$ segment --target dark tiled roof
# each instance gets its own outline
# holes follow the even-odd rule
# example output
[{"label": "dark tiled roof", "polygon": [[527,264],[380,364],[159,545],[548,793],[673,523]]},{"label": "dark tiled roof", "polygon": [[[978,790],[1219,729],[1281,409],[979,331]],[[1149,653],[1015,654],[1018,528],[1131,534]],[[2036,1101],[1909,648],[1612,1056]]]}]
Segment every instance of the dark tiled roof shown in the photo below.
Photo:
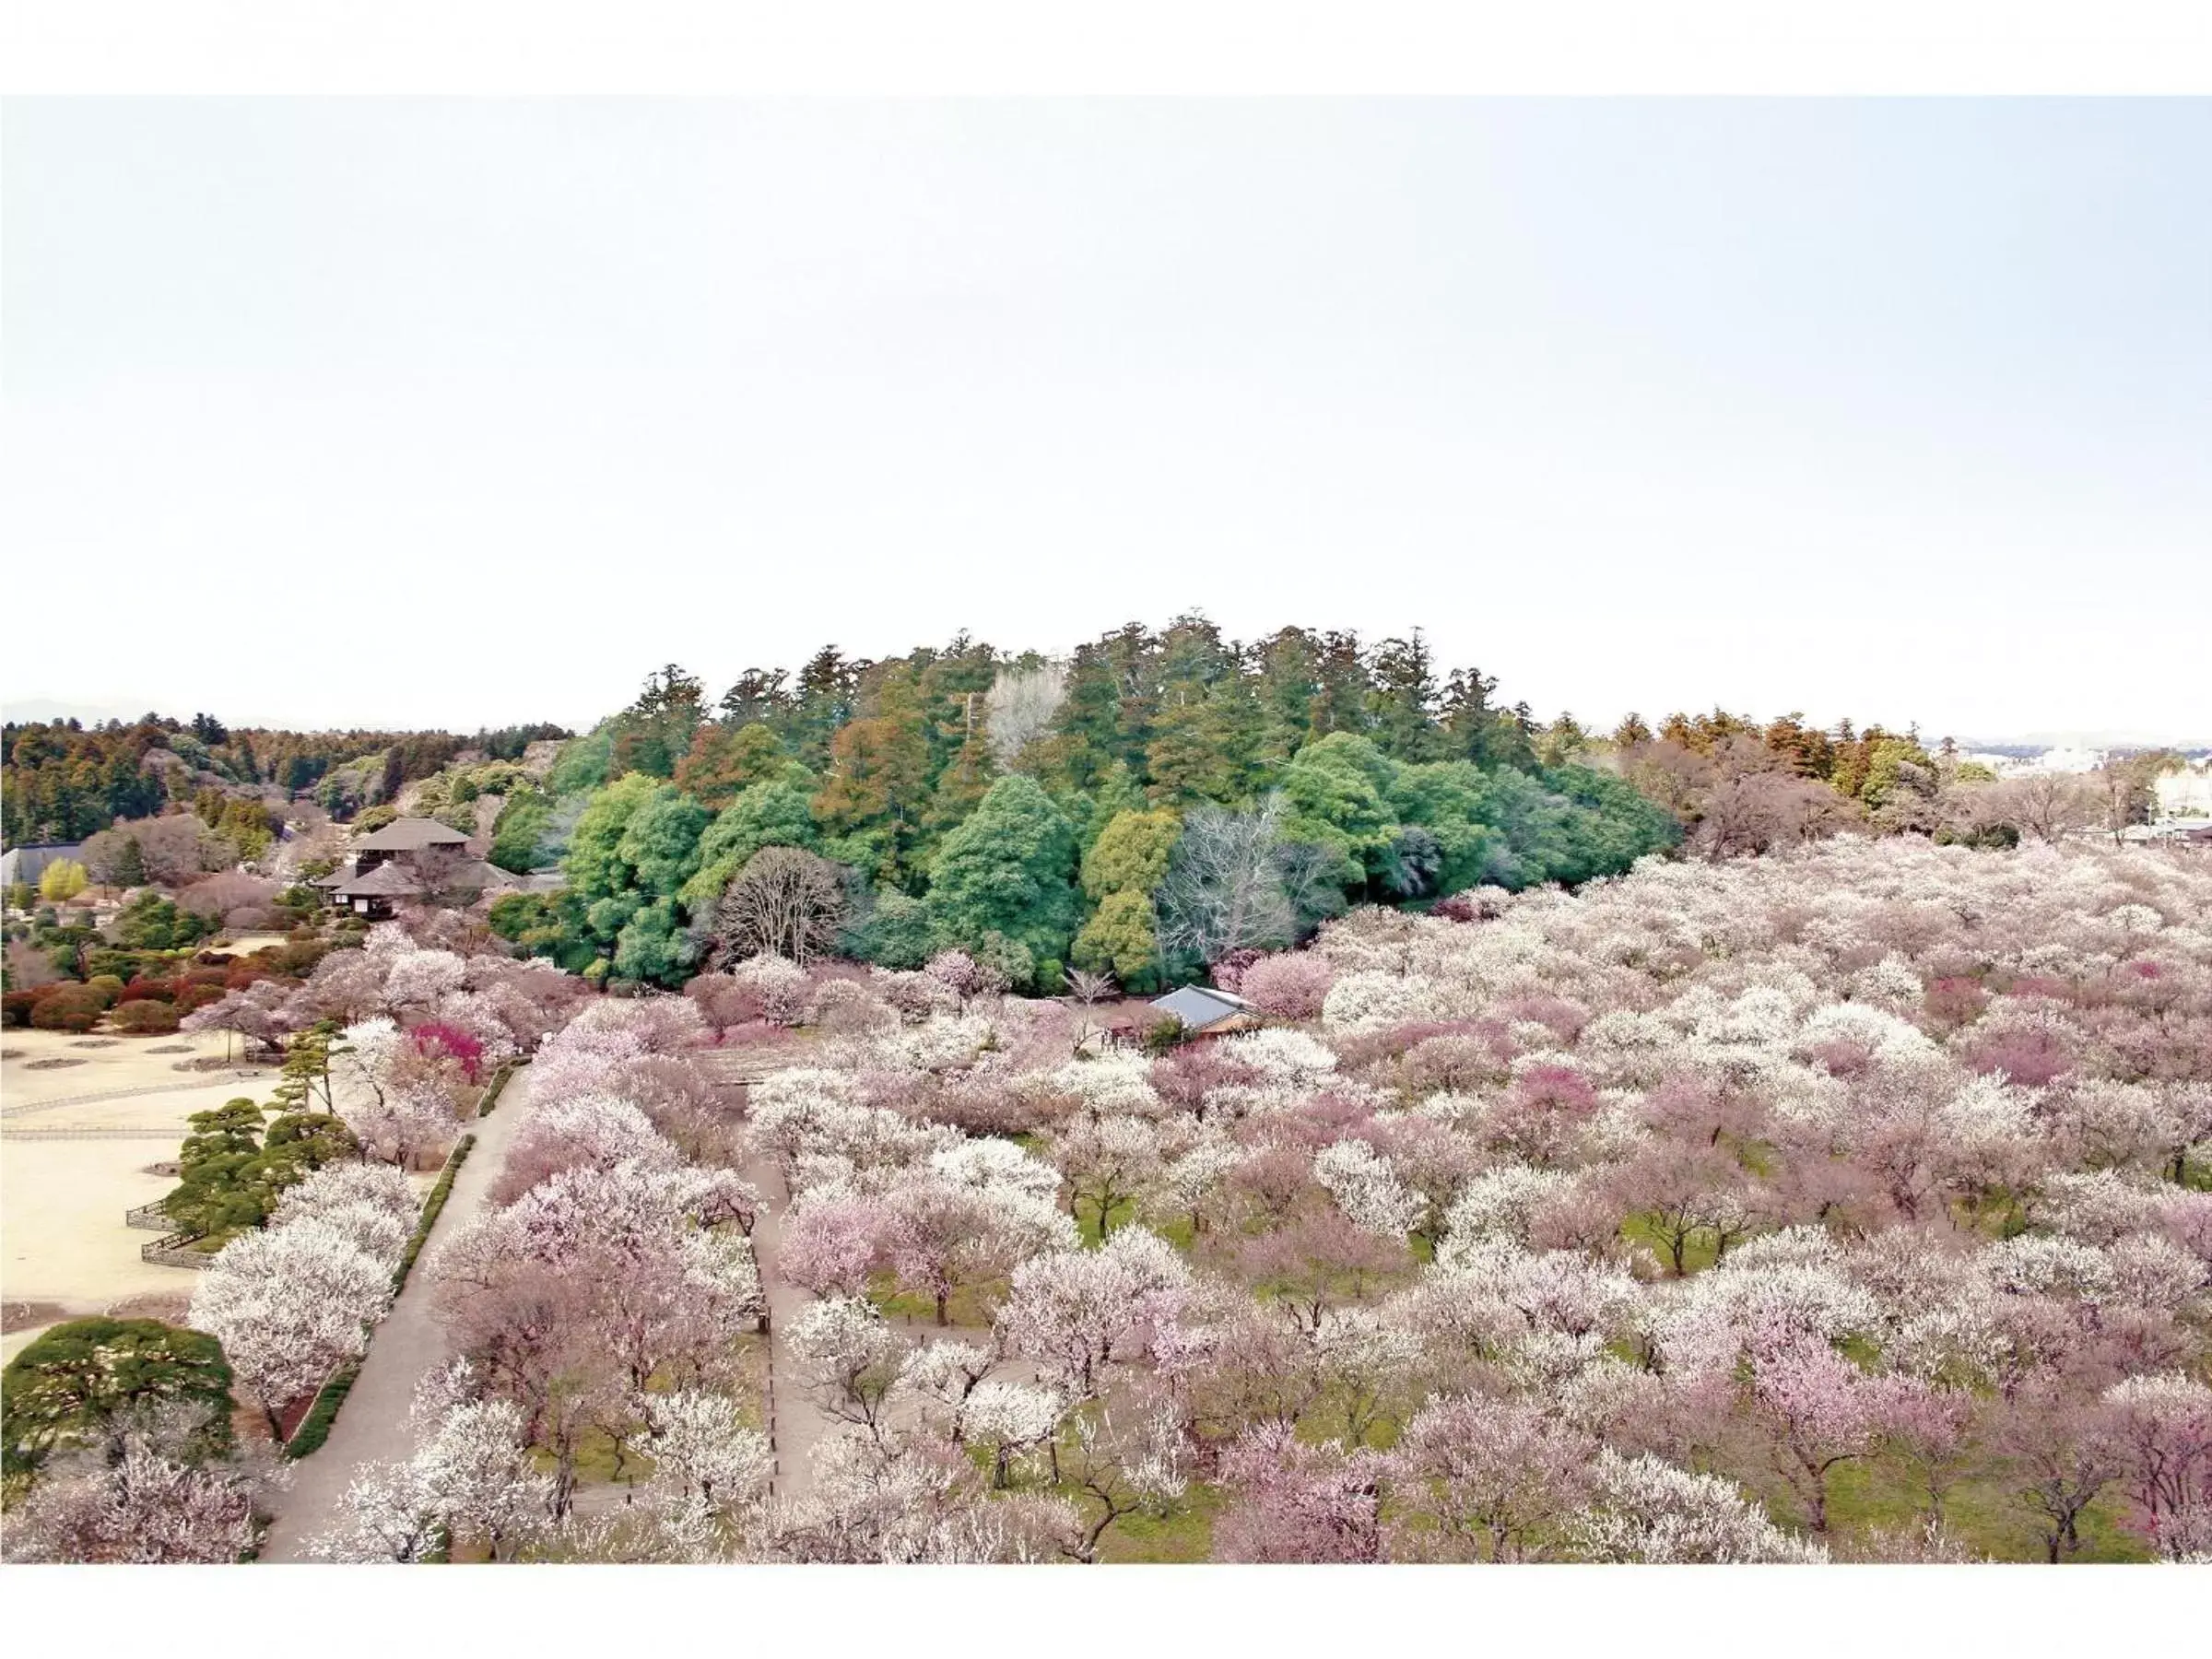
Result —
[{"label": "dark tiled roof", "polygon": [[418,851],[435,846],[460,846],[469,839],[464,833],[436,820],[419,818],[399,818],[390,824],[356,842],[358,849],[397,852]]},{"label": "dark tiled roof", "polygon": [[1193,985],[1182,987],[1151,1002],[1151,1008],[1176,1017],[1190,1030],[1200,1030],[1230,1018],[1250,1013],[1253,1006],[1241,998],[1212,988]]},{"label": "dark tiled roof", "polygon": [[81,859],[82,842],[75,843],[28,843],[7,848],[0,861],[4,865],[7,882],[20,881],[35,884],[49,865],[63,859],[76,860]]},{"label": "dark tiled roof", "polygon": [[379,865],[365,875],[347,882],[336,889],[341,898],[368,897],[409,897],[421,895],[424,889],[415,877],[402,865],[391,862]]}]

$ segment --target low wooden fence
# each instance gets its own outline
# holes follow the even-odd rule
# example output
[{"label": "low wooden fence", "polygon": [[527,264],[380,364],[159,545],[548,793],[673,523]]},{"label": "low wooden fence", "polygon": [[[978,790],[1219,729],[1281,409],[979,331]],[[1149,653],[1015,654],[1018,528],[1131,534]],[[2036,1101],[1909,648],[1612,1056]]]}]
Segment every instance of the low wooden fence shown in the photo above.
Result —
[{"label": "low wooden fence", "polygon": [[172,1232],[176,1224],[165,1210],[165,1201],[156,1201],[126,1211],[124,1218],[126,1227],[165,1233]]},{"label": "low wooden fence", "polygon": [[145,1263],[202,1271],[210,1265],[216,1253],[193,1248],[206,1237],[201,1234],[173,1233],[141,1247],[141,1258]]}]

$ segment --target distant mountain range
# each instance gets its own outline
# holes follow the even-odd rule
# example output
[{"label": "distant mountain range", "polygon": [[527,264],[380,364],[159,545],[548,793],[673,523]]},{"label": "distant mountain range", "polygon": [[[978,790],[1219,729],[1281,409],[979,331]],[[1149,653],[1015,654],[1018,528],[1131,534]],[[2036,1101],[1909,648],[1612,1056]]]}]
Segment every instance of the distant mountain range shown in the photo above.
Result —
[{"label": "distant mountain range", "polygon": [[2201,735],[2192,737],[2132,731],[2076,731],[2030,733],[2001,737],[1956,737],[1959,748],[1996,753],[2039,753],[2053,749],[2118,750],[2124,751],[2169,748],[2194,755],[2212,751],[2212,735]]}]

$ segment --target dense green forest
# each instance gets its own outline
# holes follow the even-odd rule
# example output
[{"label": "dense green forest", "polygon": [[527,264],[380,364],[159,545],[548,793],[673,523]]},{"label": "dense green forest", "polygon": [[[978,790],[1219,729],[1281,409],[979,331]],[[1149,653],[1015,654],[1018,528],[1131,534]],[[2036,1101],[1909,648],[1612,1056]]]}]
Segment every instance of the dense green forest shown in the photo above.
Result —
[{"label": "dense green forest", "polygon": [[909,968],[950,946],[970,949],[1023,988],[1057,989],[1069,968],[1111,974],[1135,989],[1189,975],[1228,952],[1290,942],[1355,900],[1419,905],[1482,882],[1512,888],[1617,873],[1679,838],[1677,821],[1616,775],[1574,763],[1580,731],[1495,702],[1496,682],[1471,668],[1441,673],[1419,635],[1365,645],[1352,633],[1287,629],[1253,644],[1231,641],[1202,617],[1181,617],[1158,632],[1134,623],[1079,647],[1062,664],[968,640],[869,663],[825,647],[797,671],[749,668],[714,702],[700,680],[673,665],[653,674],[636,702],[567,746],[543,787],[509,795],[495,834],[494,860],[514,870],[560,864],[567,890],[502,900],[493,922],[506,935],[582,971],[677,983],[730,940],[722,908],[762,848],[801,848],[841,871],[840,948],[865,960]]},{"label": "dense green forest", "polygon": [[[488,857],[513,873],[560,869],[566,890],[502,899],[492,923],[510,941],[599,978],[671,985],[744,949],[794,949],[798,935],[759,933],[762,903],[801,904],[814,947],[898,968],[963,947],[1023,988],[1057,989],[1077,970],[1144,990],[1200,973],[1225,956],[1293,942],[1356,901],[1421,907],[1478,885],[1577,884],[1690,838],[1702,853],[1751,851],[1847,826],[2001,838],[2008,826],[1947,825],[1940,795],[1969,771],[1911,735],[1712,713],[1666,716],[1655,731],[1631,713],[1607,736],[1500,701],[1490,676],[1438,665],[1420,633],[1368,642],[1348,631],[1287,628],[1255,641],[1237,641],[1193,614],[1156,629],[1130,623],[1057,658],[1004,652],[968,637],[873,662],[826,646],[797,669],[747,668],[720,695],[674,664],[651,674],[635,701],[580,736],[547,724],[475,733],[301,733],[227,728],[212,716],[6,728],[6,830],[10,841],[76,840],[123,819],[194,807],[212,825],[226,821],[225,792],[317,801],[341,819],[390,803],[403,785],[429,779],[418,809],[470,827],[480,794],[502,798]],[[549,771],[518,763],[530,742],[566,738]],[[771,847],[806,855],[755,864]]]},{"label": "dense green forest", "polygon": [[211,787],[275,787],[313,798],[341,817],[391,798],[403,783],[431,775],[464,750],[477,747],[496,758],[515,759],[530,741],[570,735],[555,725],[517,726],[465,736],[444,732],[302,732],[230,728],[206,712],[185,722],[149,713],[128,724],[115,720],[88,728],[76,721],[6,725],[0,736],[0,830],[8,843],[76,841],[108,828],[117,819],[151,817]]}]

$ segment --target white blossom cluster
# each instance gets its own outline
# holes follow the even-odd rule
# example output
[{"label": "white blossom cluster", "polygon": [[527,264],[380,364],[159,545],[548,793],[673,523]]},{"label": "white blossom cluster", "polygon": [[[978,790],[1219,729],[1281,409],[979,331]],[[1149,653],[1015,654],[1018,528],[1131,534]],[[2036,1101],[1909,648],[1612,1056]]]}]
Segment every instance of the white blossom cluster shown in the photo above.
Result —
[{"label": "white blossom cluster", "polygon": [[242,1233],[223,1247],[200,1277],[192,1300],[190,1324],[218,1337],[239,1382],[274,1415],[318,1388],[333,1367],[365,1351],[371,1331],[391,1304],[394,1274],[417,1218],[418,1201],[410,1182],[389,1165],[341,1163],[323,1167],[287,1192],[267,1228]]}]

